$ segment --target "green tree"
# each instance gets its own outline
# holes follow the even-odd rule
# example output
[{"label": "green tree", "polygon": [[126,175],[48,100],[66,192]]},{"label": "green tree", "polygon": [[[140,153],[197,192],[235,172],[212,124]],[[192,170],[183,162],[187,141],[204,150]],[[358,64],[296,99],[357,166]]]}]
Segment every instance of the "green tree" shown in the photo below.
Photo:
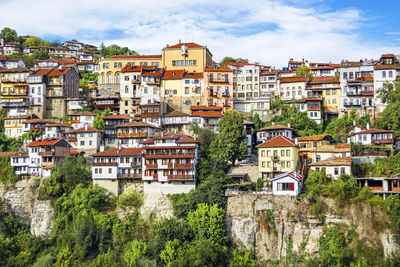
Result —
[{"label": "green tree", "polygon": [[78,184],[82,184],[87,185],[91,180],[91,173],[89,165],[87,163],[85,158],[81,157],[75,157],[67,156],[63,162],[63,166],[55,168],[50,177],[44,180],[42,185],[39,190],[39,195],[41,198],[52,197],[58,197],[65,193],[69,194],[73,191]]},{"label": "green tree", "polygon": [[165,249],[161,251],[160,258],[162,259],[166,266],[170,266],[172,262],[176,260],[178,255],[178,249],[180,245],[180,244],[179,240],[175,239],[172,241],[167,241],[167,243],[165,245]]},{"label": "green tree", "polygon": [[17,32],[14,30],[7,27],[6,27],[2,29],[0,33],[0,37],[3,37],[5,42],[14,42],[18,41],[18,39]]},{"label": "green tree", "polygon": [[13,167],[10,166],[10,162],[8,157],[1,157],[0,160],[0,181],[3,185],[5,189],[6,188],[10,185],[12,185],[16,183],[16,182],[20,180],[20,177],[17,175],[15,175]]},{"label": "green tree", "polygon": [[246,142],[247,138],[243,124],[243,117],[235,110],[227,110],[222,118],[218,124],[218,135],[213,141],[210,146],[210,150],[212,157],[217,161],[224,161],[228,160],[233,166],[237,160],[242,160],[246,158],[247,154],[247,146]]},{"label": "green tree", "polygon": [[305,76],[309,79],[312,79],[313,75],[310,68],[304,64],[302,65],[296,69],[295,74],[297,76]]},{"label": "green tree", "polygon": [[45,60],[50,58],[49,53],[46,51],[37,50],[33,53],[32,58],[41,60]]},{"label": "green tree", "polygon": [[184,267],[188,266],[197,267],[220,267],[228,265],[228,255],[226,247],[215,244],[208,240],[201,239],[193,242],[185,247],[181,247],[178,253],[178,259],[170,263],[170,266],[177,267]]},{"label": "green tree", "polygon": [[32,36],[25,40],[24,45],[27,46],[39,46],[41,40],[39,40],[41,39],[35,36]]},{"label": "green tree", "polygon": [[192,228],[195,233],[197,239],[209,239],[212,243],[220,245],[224,245],[227,240],[225,233],[225,211],[216,205],[209,206],[208,204],[199,204],[197,209],[189,213],[187,218],[189,226]]},{"label": "green tree", "polygon": [[131,50],[130,51],[128,47],[121,47],[117,45],[113,44],[106,47],[103,43],[100,47],[100,55],[103,57],[107,57],[115,55],[137,55],[137,53],[135,51]]},{"label": "green tree", "polygon": [[353,256],[351,248],[349,248],[349,243],[348,239],[345,234],[335,227],[325,227],[324,234],[320,237],[319,242],[319,255],[322,262],[322,266],[348,266],[352,262]]},{"label": "green tree", "polygon": [[263,128],[265,123],[261,120],[258,113],[257,112],[255,113],[251,116],[249,117],[249,121],[254,123],[255,127],[255,129],[258,129]]},{"label": "green tree", "polygon": [[126,248],[124,251],[123,258],[127,266],[137,266],[137,260],[141,257],[145,255],[147,248],[146,244],[143,242],[139,240],[134,240],[129,243],[128,243]]},{"label": "green tree", "polygon": [[227,63],[231,63],[244,62],[248,63],[248,59],[238,58],[228,57],[224,57],[221,62],[220,64],[223,65]]},{"label": "green tree", "polygon": [[105,125],[104,120],[103,118],[110,114],[110,109],[106,108],[101,114],[98,114],[94,120],[93,124],[94,128],[99,129],[97,130],[105,131]]},{"label": "green tree", "polygon": [[237,249],[236,248],[233,252],[233,256],[230,261],[229,263],[229,267],[254,267],[256,266],[256,262],[254,252],[250,251],[241,251]]},{"label": "green tree", "polygon": [[391,195],[388,197],[384,206],[384,209],[389,216],[390,225],[392,230],[394,233],[394,237],[397,244],[400,244],[400,196],[397,194],[393,195]]}]

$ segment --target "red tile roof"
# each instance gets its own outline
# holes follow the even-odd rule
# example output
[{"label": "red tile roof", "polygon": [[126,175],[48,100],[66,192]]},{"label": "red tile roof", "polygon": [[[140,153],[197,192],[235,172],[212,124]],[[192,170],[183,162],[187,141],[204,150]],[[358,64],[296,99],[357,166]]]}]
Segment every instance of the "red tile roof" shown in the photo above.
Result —
[{"label": "red tile roof", "polygon": [[209,118],[215,118],[222,117],[222,112],[220,111],[216,112],[204,111],[192,111],[192,114],[190,115],[195,116]]},{"label": "red tile roof", "polygon": [[232,73],[232,69],[231,69],[227,67],[216,67],[218,68],[210,67],[205,67],[205,72],[227,72]]},{"label": "red tile roof", "polygon": [[400,65],[389,64],[387,65],[383,64],[379,64],[374,67],[374,68],[378,70],[391,69],[400,69]]},{"label": "red tile roof", "polygon": [[341,144],[337,145],[322,145],[316,148],[315,149],[316,152],[335,152],[337,153],[350,152],[351,145],[349,144]]},{"label": "red tile roof", "polygon": [[308,136],[298,137],[298,141],[321,141],[328,137],[329,139],[330,137],[330,135],[317,135],[315,136]]},{"label": "red tile roof", "polygon": [[190,116],[189,114],[179,111],[175,111],[168,113],[163,116],[165,117],[177,117]]},{"label": "red tile roof", "polygon": [[141,72],[144,66],[141,65],[137,66],[131,65],[126,65],[126,66],[122,68],[121,72],[123,73],[132,72]]},{"label": "red tile roof", "polygon": [[104,119],[115,119],[128,120],[130,119],[130,115],[128,114],[119,114],[117,115],[109,115],[103,118]]},{"label": "red tile roof", "polygon": [[257,146],[258,147],[297,147],[297,146],[294,142],[287,138],[282,136],[277,136]]},{"label": "red tile roof", "polygon": [[154,72],[156,71],[146,72],[145,72],[140,75],[144,77],[153,76],[160,76],[162,75],[164,70],[162,69],[158,69],[158,71]]},{"label": "red tile roof", "polygon": [[142,154],[143,148],[122,148],[120,149],[116,148],[112,148],[114,149],[110,149],[91,155],[94,157],[113,156],[138,156]]},{"label": "red tile roof", "polygon": [[312,80],[309,81],[309,84],[318,84],[335,83],[340,83],[339,79],[334,79],[336,78],[332,76],[329,76],[325,77],[313,77]]},{"label": "red tile roof", "polygon": [[28,72],[30,71],[26,68],[23,68],[20,67],[16,68],[6,69],[0,70],[1,73],[15,73]]},{"label": "red tile roof", "polygon": [[129,122],[117,125],[115,125],[116,128],[131,127],[144,127],[159,128],[157,127],[152,124],[146,122],[140,121],[136,121],[134,122]]},{"label": "red tile roof", "polygon": [[217,106],[191,106],[191,110],[193,111],[208,110],[213,110],[218,111],[222,110],[222,108]]},{"label": "red tile roof", "polygon": [[222,66],[230,66],[228,65],[233,66],[242,67],[248,65],[254,65],[258,66],[258,65],[245,62],[230,62],[226,63]]},{"label": "red tile roof", "polygon": [[48,77],[61,76],[66,74],[70,69],[71,68],[64,68],[60,69],[53,69],[48,75]]},{"label": "red tile roof", "polygon": [[380,129],[373,128],[365,130],[355,133],[352,133],[348,136],[352,136],[358,134],[367,134],[372,133],[370,134],[385,133],[394,133],[394,131],[392,130],[386,130]]},{"label": "red tile roof", "polygon": [[93,127],[87,127],[87,129],[84,128],[86,127],[82,127],[82,128],[72,130],[68,132],[68,134],[75,133],[93,132],[101,132],[101,131]]},{"label": "red tile roof", "polygon": [[162,57],[162,55],[116,55],[106,58],[107,59],[161,59]]},{"label": "red tile roof", "polygon": [[306,82],[307,80],[308,79],[304,76],[295,76],[291,77],[285,77],[279,78],[280,82],[283,83],[289,83]]},{"label": "red tile roof", "polygon": [[350,157],[335,157],[337,158],[332,158],[317,162],[315,162],[308,165],[310,166],[350,166],[352,163],[352,158]]},{"label": "red tile roof", "polygon": [[195,43],[180,43],[175,45],[169,46],[168,45],[163,49],[176,48],[180,48],[184,45],[185,45],[190,48],[199,48],[204,47]]},{"label": "red tile roof", "polygon": [[28,153],[26,152],[0,152],[0,157],[27,157],[28,155]]},{"label": "red tile roof", "polygon": [[48,139],[47,139],[35,141],[29,144],[28,147],[32,147],[47,146],[51,146],[55,144],[61,140],[63,138],[50,138]]},{"label": "red tile roof", "polygon": [[287,126],[279,125],[274,125],[270,126],[258,129],[257,131],[261,131],[276,130],[284,129],[291,130],[293,131],[294,129]]},{"label": "red tile roof", "polygon": [[162,79],[166,80],[181,79],[184,77],[185,72],[186,71],[182,69],[180,70],[166,70],[163,75]]},{"label": "red tile roof", "polygon": [[203,78],[203,73],[201,72],[197,72],[193,73],[185,73],[184,76],[185,79],[199,79]]},{"label": "red tile roof", "polygon": [[45,75],[51,71],[51,69],[44,69],[46,68],[40,69],[39,67],[39,69],[30,74],[30,76],[38,76]]}]

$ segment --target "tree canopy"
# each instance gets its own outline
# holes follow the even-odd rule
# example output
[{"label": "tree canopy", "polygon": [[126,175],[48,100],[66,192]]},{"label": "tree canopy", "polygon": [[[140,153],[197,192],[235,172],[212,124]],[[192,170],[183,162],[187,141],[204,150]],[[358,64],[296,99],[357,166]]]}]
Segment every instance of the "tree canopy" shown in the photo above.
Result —
[{"label": "tree canopy", "polygon": [[102,43],[99,50],[100,54],[100,56],[105,57],[109,57],[115,55],[137,55],[137,53],[133,50],[131,50],[127,47],[121,47],[115,44],[109,45],[111,46],[106,46]]},{"label": "tree canopy", "polygon": [[233,166],[237,160],[242,160],[246,158],[247,154],[247,139],[245,131],[243,124],[243,119],[242,115],[235,110],[227,110],[222,118],[218,124],[218,133],[217,137],[213,140],[210,146],[211,155],[218,161],[228,160]]},{"label": "tree canopy", "polygon": [[379,128],[390,130],[395,130],[395,136],[400,137],[400,80],[395,80],[397,81],[393,83],[385,83],[383,88],[378,89],[378,96],[382,102],[388,105],[382,113],[378,114],[378,118],[375,123]]},{"label": "tree canopy", "polygon": [[238,58],[228,57],[224,57],[221,62],[221,65],[232,62],[234,63],[237,62],[244,62],[248,63],[248,59]]},{"label": "tree canopy", "polygon": [[309,78],[307,79],[312,79],[313,75],[310,68],[304,64],[302,65],[301,66],[297,68],[295,72],[296,76],[306,76]]},{"label": "tree canopy", "polygon": [[6,27],[2,29],[0,33],[0,36],[3,37],[5,42],[14,42],[18,41],[18,36],[16,31],[7,27]]}]

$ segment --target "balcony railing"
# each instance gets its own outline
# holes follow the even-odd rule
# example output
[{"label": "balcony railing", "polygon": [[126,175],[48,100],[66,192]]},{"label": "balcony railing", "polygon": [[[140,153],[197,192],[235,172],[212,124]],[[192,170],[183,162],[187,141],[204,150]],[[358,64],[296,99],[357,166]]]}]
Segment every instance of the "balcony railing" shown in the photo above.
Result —
[{"label": "balcony railing", "polygon": [[55,151],[40,151],[38,154],[41,156],[54,156],[55,155]]},{"label": "balcony railing", "polygon": [[173,181],[175,180],[180,181],[185,180],[189,181],[190,180],[194,180],[194,175],[168,175],[168,180]]},{"label": "balcony railing", "polygon": [[116,176],[119,178],[132,179],[141,179],[142,177],[142,175],[137,173],[120,173]]},{"label": "balcony railing", "polygon": [[145,138],[147,137],[147,133],[117,133],[117,137],[123,138],[127,138],[131,137],[132,138]]},{"label": "balcony railing", "polygon": [[117,166],[117,163],[115,162],[96,162],[91,164],[93,165],[91,166]]},{"label": "balcony railing", "polygon": [[186,170],[195,168],[193,167],[195,166],[191,163],[176,163],[175,165],[175,169],[181,169]]},{"label": "balcony railing", "polygon": [[141,168],[142,167],[142,163],[140,162],[131,162],[131,167],[134,168]]},{"label": "balcony railing", "polygon": [[142,82],[138,79],[133,79],[132,82],[132,84],[139,84]]},{"label": "balcony railing", "polygon": [[141,117],[159,117],[160,115],[159,111],[158,113],[141,113]]},{"label": "balcony railing", "polygon": [[154,164],[146,164],[146,169],[158,169],[158,164],[156,163]]}]

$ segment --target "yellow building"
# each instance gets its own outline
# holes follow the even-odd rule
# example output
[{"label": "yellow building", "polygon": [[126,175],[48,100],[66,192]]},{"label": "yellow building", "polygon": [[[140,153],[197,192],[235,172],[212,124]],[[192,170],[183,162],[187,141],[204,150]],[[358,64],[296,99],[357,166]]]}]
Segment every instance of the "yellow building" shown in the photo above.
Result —
[{"label": "yellow building", "polygon": [[167,103],[169,107],[175,110],[179,110],[183,112],[190,113],[190,109],[191,105],[199,105],[201,102],[201,92],[203,81],[203,73],[189,73],[182,69],[180,70],[166,70],[163,74],[161,85],[161,101]]},{"label": "yellow building", "polygon": [[162,49],[162,66],[167,70],[174,70],[183,69],[189,72],[203,72],[206,66],[212,66],[212,55],[206,46],[202,46],[195,43],[180,43],[172,46],[167,46]]},{"label": "yellow building", "polygon": [[12,138],[16,138],[21,137],[24,133],[24,122],[29,119],[37,118],[37,116],[33,115],[23,115],[19,116],[13,116],[4,118],[4,132],[7,137]]},{"label": "yellow building", "polygon": [[121,71],[126,65],[141,66],[156,66],[161,67],[161,55],[116,55],[103,59],[99,60],[98,64],[99,70],[98,86],[99,92],[111,89],[111,90],[119,93],[120,87],[121,75]]},{"label": "yellow building", "polygon": [[323,104],[327,113],[339,113],[341,91],[340,80],[332,76],[326,77],[314,77],[309,81],[307,86],[308,96],[321,97],[324,99]]},{"label": "yellow building", "polygon": [[0,102],[2,107],[7,109],[10,116],[15,115],[28,114],[29,108],[29,87],[27,81],[27,77],[29,73],[28,69],[24,68],[16,68],[14,69],[6,69],[0,71],[1,83],[0,94],[1,92]]},{"label": "yellow building", "polygon": [[299,147],[293,142],[289,139],[285,137],[281,136],[277,136],[257,146],[258,148],[258,155],[259,171],[260,175],[263,179],[268,178],[270,179],[281,173],[287,172],[300,169],[299,162]]}]

